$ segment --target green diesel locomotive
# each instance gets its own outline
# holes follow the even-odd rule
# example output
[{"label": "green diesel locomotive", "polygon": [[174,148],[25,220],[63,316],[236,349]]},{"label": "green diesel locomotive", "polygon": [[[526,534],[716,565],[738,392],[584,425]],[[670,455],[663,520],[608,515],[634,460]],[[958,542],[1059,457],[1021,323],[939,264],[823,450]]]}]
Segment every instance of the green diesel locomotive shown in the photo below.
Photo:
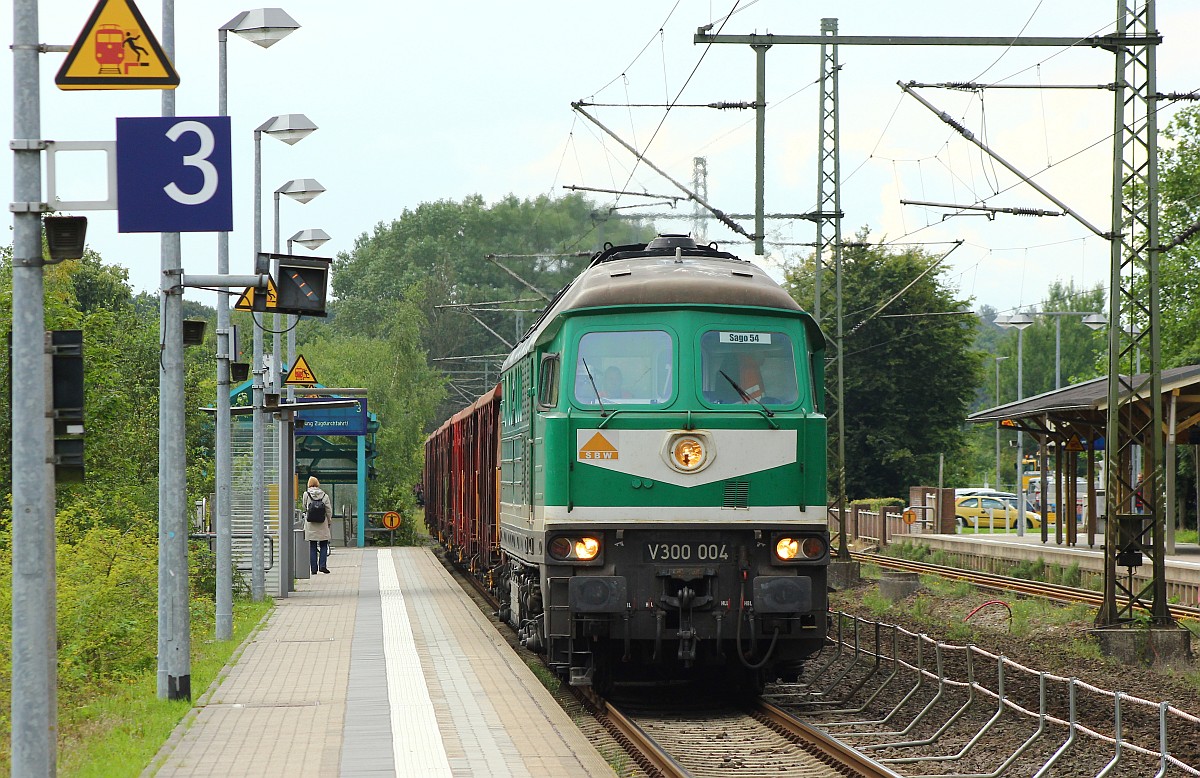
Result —
[{"label": "green diesel locomotive", "polygon": [[776,282],[752,264],[683,236],[661,236],[645,245],[607,246],[551,303],[504,363],[499,385],[444,424],[426,443],[426,522],[457,560],[483,579],[503,605],[500,614],[573,685],[606,684],[614,680],[709,678],[753,689],[769,678],[793,675],[825,642],[829,548],[826,493],[826,419],[823,413],[824,338],[818,326]]}]

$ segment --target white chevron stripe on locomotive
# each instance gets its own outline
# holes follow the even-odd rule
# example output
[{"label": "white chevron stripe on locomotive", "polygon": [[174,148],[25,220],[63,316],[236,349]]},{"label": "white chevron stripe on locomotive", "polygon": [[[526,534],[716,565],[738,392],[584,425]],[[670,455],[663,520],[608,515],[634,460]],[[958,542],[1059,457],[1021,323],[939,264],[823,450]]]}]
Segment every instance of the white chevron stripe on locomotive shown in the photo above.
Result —
[{"label": "white chevron stripe on locomotive", "polygon": [[711,464],[696,473],[683,473],[670,468],[664,456],[664,447],[669,437],[686,432],[682,430],[618,430],[577,429],[576,453],[578,463],[685,487],[692,487],[724,480],[797,462],[797,432],[793,430],[740,430],[718,429],[704,431],[712,443]]}]

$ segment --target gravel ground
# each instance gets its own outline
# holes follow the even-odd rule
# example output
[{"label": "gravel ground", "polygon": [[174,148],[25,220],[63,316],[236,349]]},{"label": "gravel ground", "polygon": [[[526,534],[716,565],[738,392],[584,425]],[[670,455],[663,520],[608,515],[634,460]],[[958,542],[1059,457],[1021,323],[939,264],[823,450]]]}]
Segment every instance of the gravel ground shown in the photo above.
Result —
[{"label": "gravel ground", "polygon": [[[858,689],[844,704],[802,703],[808,687],[785,685],[771,687],[785,706],[809,718],[881,760],[924,758],[913,763],[889,763],[894,770],[909,775],[990,773],[1011,758],[1004,776],[1031,776],[1068,740],[1068,728],[1050,723],[1037,738],[1038,718],[1002,708],[994,697],[927,678],[918,686],[915,673],[903,669],[884,685],[894,666],[887,662],[875,668],[871,659],[846,651],[838,658],[831,650],[810,663],[802,680],[815,687],[823,700],[837,700]],[[1051,617],[1011,631],[1007,611],[999,605],[983,610],[965,626],[964,617],[980,604],[1000,598],[993,594],[921,590],[877,615],[869,609],[881,601],[872,597],[873,581],[831,596],[832,609],[890,623],[930,638],[922,644],[925,667],[935,671],[939,652],[945,678],[962,681],[972,676],[978,685],[995,692],[999,687],[1000,660],[986,655],[1004,655],[1004,694],[1011,702],[1036,713],[1040,706],[1039,672],[1154,701],[1166,701],[1192,715],[1200,714],[1200,673],[1189,667],[1161,671],[1104,660],[1086,633],[1091,617],[1078,610],[1059,612],[1077,615],[1075,622]],[[1047,776],[1095,776],[1114,758],[1114,745],[1082,735],[1059,758]],[[1077,716],[1080,724],[1110,736],[1115,728],[1113,698],[1077,687]],[[1158,750],[1158,710],[1125,702],[1121,711],[1125,739]],[[1169,726],[1170,753],[1193,767],[1200,767],[1200,728],[1176,717]],[[1126,751],[1111,776],[1142,778],[1156,774],[1158,761]],[[1046,678],[1046,705],[1049,716],[1068,719],[1068,683]],[[898,633],[897,651],[904,660],[915,663],[918,639]],[[861,627],[858,640],[864,651],[875,651],[875,628]],[[891,632],[882,632],[884,653],[891,655]],[[956,756],[952,761],[927,758],[938,756]],[[846,626],[845,636],[853,641],[852,627]],[[857,710],[874,693],[866,710]],[[1174,768],[1167,775],[1186,775]]]}]

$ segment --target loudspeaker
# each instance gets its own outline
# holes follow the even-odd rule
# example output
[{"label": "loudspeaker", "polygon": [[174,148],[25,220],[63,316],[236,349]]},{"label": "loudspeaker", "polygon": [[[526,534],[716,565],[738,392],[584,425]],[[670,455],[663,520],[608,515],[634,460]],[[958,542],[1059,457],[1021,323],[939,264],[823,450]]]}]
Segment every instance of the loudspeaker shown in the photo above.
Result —
[{"label": "loudspeaker", "polygon": [[182,331],[183,343],[184,346],[193,346],[202,345],[207,324],[206,320],[184,320],[182,323],[183,327]]}]

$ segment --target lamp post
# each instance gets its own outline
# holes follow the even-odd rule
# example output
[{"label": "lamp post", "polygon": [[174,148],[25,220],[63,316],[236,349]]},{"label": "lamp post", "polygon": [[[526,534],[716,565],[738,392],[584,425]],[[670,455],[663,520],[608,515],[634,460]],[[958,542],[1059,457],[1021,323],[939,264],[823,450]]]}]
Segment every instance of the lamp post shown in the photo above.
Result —
[{"label": "lamp post", "polygon": [[[996,487],[1000,491],[1001,477],[1000,423],[998,419],[995,423]],[[1009,357],[1003,356],[994,357],[995,363],[996,386],[994,402],[996,406],[1000,406],[1000,362],[1005,360]]]},{"label": "lamp post", "polygon": [[[253,601],[260,601],[265,597],[264,466],[263,458],[265,438],[263,344],[262,315],[254,311],[253,364],[253,438],[252,507],[252,565],[251,592]],[[308,118],[300,114],[285,114],[273,117],[254,130],[254,200],[253,249],[256,274],[270,272],[260,260],[262,249],[262,236],[261,135],[266,132],[291,146],[318,128]],[[288,572],[281,569],[280,574],[284,575]]]},{"label": "lamp post", "polygon": [[[1018,329],[1018,350],[1017,401],[1023,400],[1023,331],[1033,324],[1033,318],[1028,313],[1018,312],[1001,321],[1002,316],[997,318],[996,323],[1002,327]],[[1016,483],[1018,494],[1018,514],[1017,527],[1019,536],[1024,536],[1026,507],[1025,492],[1022,481],[1023,453],[1023,434],[1018,427],[1017,432],[1017,474]]]},{"label": "lamp post", "polygon": [[1055,389],[1061,389],[1061,324],[1063,316],[1080,316],[1085,325],[1092,329],[1097,329],[1089,322],[1094,322],[1096,316],[1100,317],[1102,327],[1106,321],[1105,315],[1094,312],[1072,311],[1040,311],[1033,314],[1035,316],[1046,316],[1055,317]]},{"label": "lamp post", "polygon": [[[215,511],[216,546],[216,593],[215,636],[219,641],[232,638],[233,621],[232,608],[232,528],[231,499],[232,493],[230,389],[230,363],[233,352],[230,336],[230,316],[227,290],[217,296],[217,363]],[[242,12],[218,29],[219,58],[218,91],[218,116],[228,116],[227,38],[229,31],[267,49],[300,27],[283,9],[271,8]],[[217,249],[217,272],[222,275],[229,273],[229,233],[219,232]]]},{"label": "lamp post", "polygon": [[[277,518],[280,529],[280,577],[279,596],[285,596],[291,589],[291,576],[294,565],[291,556],[291,540],[294,499],[293,485],[294,481],[294,438],[290,424],[286,422],[288,414],[282,414],[277,430],[276,447],[279,465],[277,484],[278,505]],[[292,179],[275,190],[273,200],[273,253],[280,253],[280,195],[284,194],[302,204],[306,204],[326,190],[314,179]],[[276,393],[282,395],[281,320],[285,318],[276,313],[273,317],[273,377],[278,385]],[[297,317],[289,314],[286,318],[286,328],[289,342],[294,343],[293,335]],[[278,262],[272,272],[278,277]],[[289,388],[289,401],[292,393]]]}]

